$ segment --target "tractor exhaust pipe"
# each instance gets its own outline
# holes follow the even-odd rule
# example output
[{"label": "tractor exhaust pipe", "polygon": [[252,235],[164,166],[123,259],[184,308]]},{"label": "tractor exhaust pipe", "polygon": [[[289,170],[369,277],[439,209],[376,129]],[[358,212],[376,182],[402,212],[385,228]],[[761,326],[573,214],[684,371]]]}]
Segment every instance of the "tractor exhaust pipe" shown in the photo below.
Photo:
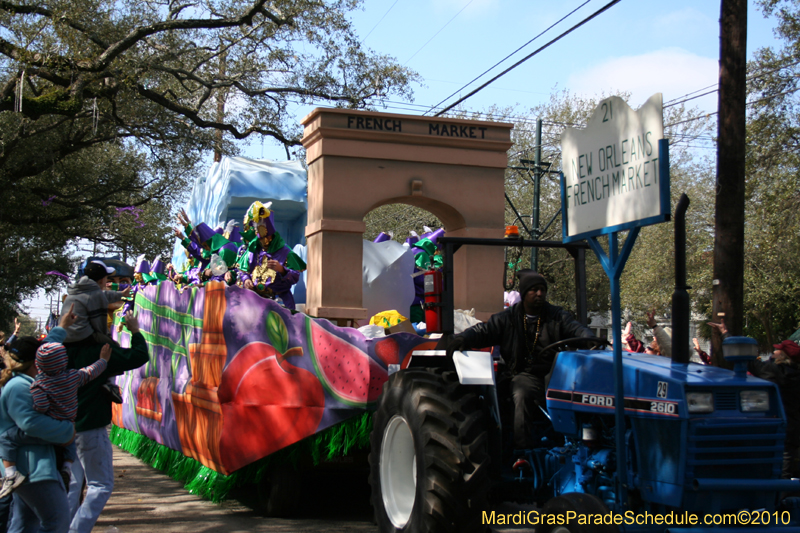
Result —
[{"label": "tractor exhaust pipe", "polygon": [[676,207],[674,220],[675,270],[675,289],[672,299],[672,364],[686,364],[690,361],[688,340],[690,313],[690,302],[687,290],[691,288],[686,283],[686,226],[685,222],[686,212],[690,203],[688,196],[684,193],[680,198]]}]

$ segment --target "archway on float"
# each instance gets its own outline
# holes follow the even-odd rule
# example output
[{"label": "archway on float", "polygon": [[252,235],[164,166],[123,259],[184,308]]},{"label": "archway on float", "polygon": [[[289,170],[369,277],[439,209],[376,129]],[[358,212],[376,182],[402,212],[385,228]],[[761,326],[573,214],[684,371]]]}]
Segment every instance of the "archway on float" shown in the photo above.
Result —
[{"label": "archway on float", "polygon": [[[502,238],[504,231],[504,181],[512,124],[347,110],[318,108],[303,119],[304,131],[302,142],[307,151],[308,173],[308,224],[306,228],[308,267],[306,313],[340,322],[368,318],[362,304],[362,235],[365,231],[364,214],[382,205],[400,203],[416,206],[431,212],[441,220],[449,237]],[[496,247],[469,246],[459,250],[454,258],[455,304],[457,308],[475,309],[477,318],[484,320],[502,308],[503,250]]]}]

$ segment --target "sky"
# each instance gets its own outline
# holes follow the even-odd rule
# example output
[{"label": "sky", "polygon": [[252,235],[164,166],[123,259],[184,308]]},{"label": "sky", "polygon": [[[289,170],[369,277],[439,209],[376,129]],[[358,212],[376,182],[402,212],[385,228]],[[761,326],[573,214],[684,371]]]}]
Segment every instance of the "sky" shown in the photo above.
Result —
[{"label": "sky", "polygon": [[[517,106],[521,113],[548,100],[553,91],[566,89],[572,93],[591,97],[620,90],[631,92],[630,106],[637,108],[656,92],[663,93],[664,103],[718,82],[720,0],[622,0],[489,85],[463,103],[469,110],[481,111],[493,106]],[[414,102],[405,104],[394,98],[386,107],[387,112],[420,115],[442,102],[449,104],[606,6],[609,0],[574,0],[555,2],[548,0],[364,0],[363,9],[354,12],[351,18],[364,46],[393,58],[419,74],[423,84],[414,86]],[[748,58],[760,47],[781,45],[773,35],[774,20],[766,19],[750,1],[748,17]],[[286,159],[284,149],[267,141],[244,148],[244,155],[255,158]],[[715,93],[686,103],[707,111],[716,111],[718,97]],[[528,45],[464,90],[466,84],[533,39]],[[312,110],[312,106],[296,110],[299,119]]]},{"label": "sky", "polygon": [[[477,112],[493,106],[517,106],[521,114],[536,105],[547,102],[553,91],[567,90],[571,93],[591,97],[623,90],[631,93],[630,104],[635,110],[653,94],[661,91],[665,103],[718,83],[720,0],[622,0],[466,100],[462,106]],[[352,13],[353,26],[367,48],[391,57],[418,73],[423,83],[414,86],[414,102],[390,101],[384,111],[418,116],[443,102],[446,106],[465,94],[604,7],[609,0],[369,0],[364,0],[362,8]],[[748,1],[748,58],[759,48],[781,45],[772,32],[776,22],[766,18]],[[256,141],[241,146],[244,156],[256,159],[286,160],[285,148],[269,141]],[[30,302],[26,309],[33,318],[46,318],[49,311],[48,299],[41,296]],[[717,110],[717,93],[686,102],[710,113]],[[528,45],[472,85],[462,89],[466,84],[533,39]],[[293,110],[298,122],[314,108],[309,106]]]}]

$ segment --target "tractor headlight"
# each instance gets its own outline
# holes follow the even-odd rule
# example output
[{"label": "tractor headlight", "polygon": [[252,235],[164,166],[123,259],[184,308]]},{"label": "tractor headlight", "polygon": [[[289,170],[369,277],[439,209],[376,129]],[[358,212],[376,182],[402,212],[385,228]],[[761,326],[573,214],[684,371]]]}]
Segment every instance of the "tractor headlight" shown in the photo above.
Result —
[{"label": "tractor headlight", "polygon": [[769,410],[769,399],[767,391],[741,391],[739,396],[740,398],[740,407],[743,412],[761,412]]},{"label": "tractor headlight", "polygon": [[688,410],[691,413],[708,413],[714,411],[713,402],[713,394],[710,392],[691,392],[686,394],[686,398]]}]

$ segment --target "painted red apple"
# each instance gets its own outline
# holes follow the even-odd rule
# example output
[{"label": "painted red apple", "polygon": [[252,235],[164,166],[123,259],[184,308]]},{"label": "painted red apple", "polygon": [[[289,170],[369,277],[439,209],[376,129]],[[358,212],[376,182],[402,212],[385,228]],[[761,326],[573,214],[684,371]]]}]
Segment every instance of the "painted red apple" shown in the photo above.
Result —
[{"label": "painted red apple", "polygon": [[376,356],[387,366],[391,364],[399,364],[399,347],[397,342],[394,338],[386,337],[375,342],[375,347],[374,347]]},{"label": "painted red apple", "polygon": [[401,364],[401,368],[403,369],[407,368],[410,362],[413,352],[417,350],[435,350],[438,343],[438,341],[435,340],[431,341],[425,341],[420,343],[408,350],[406,354],[403,357]]},{"label": "painted red apple", "polygon": [[291,353],[281,354],[271,345],[260,342],[254,342],[247,345],[238,352],[224,370],[218,395],[222,410],[223,425],[220,440],[220,455],[225,468],[231,472],[315,433],[323,416],[325,399],[322,386],[314,373],[292,365],[284,359]]}]

